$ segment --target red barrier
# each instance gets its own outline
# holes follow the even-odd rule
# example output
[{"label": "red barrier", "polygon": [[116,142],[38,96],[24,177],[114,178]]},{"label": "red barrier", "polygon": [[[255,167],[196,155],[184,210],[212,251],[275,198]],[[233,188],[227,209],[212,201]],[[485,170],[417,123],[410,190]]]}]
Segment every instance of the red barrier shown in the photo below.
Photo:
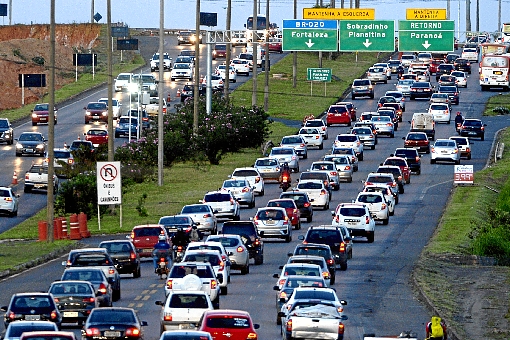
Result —
[{"label": "red barrier", "polygon": [[92,237],[91,236],[91,234],[89,230],[88,231],[87,220],[87,215],[84,213],[82,212],[78,215],[79,227],[81,237],[86,238]]},{"label": "red barrier", "polygon": [[76,214],[72,214],[70,217],[70,237],[68,237],[72,240],[81,240],[82,238],[80,234],[78,218],[78,215]]},{"label": "red barrier", "polygon": [[60,217],[55,217],[57,218],[54,218],[53,232],[54,240],[60,240],[61,238],[62,221]]},{"label": "red barrier", "polygon": [[39,241],[47,241],[47,222],[45,221],[38,221],[38,227]]},{"label": "red barrier", "polygon": [[68,234],[67,219],[64,217],[60,217],[60,218],[62,222],[60,235],[61,239],[68,239]]}]

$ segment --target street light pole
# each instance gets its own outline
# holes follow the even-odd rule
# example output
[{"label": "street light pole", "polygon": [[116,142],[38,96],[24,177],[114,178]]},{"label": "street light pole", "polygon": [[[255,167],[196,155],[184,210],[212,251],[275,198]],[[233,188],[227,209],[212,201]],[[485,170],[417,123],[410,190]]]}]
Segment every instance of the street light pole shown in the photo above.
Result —
[{"label": "street light pole", "polygon": [[253,51],[252,60],[253,66],[252,71],[253,69],[252,79],[253,83],[252,90],[252,106],[257,105],[257,67],[258,57],[257,44],[256,39],[258,40],[257,30],[258,24],[257,0],[254,0],[253,7],[252,33],[252,47],[253,45],[252,53]]},{"label": "street light pole", "polygon": [[54,214],[54,153],[54,120],[55,114],[54,110],[55,104],[55,0],[51,0],[50,11],[50,57],[49,80],[49,99],[48,110],[49,114],[48,121],[48,147],[47,154],[48,152],[47,195],[47,242],[54,242],[54,230],[53,226]]},{"label": "street light pole", "polygon": [[199,107],[199,86],[200,78],[199,71],[200,37],[200,0],[196,0],[196,27],[195,38],[196,36],[195,45],[195,58],[194,73],[195,71],[194,79],[195,79],[193,95],[194,105],[193,132],[195,136],[198,132]]},{"label": "street light pole", "polygon": [[164,144],[163,125],[163,95],[164,61],[164,55],[163,51],[164,45],[164,0],[160,0],[160,18],[159,41],[159,76],[158,91],[159,95],[158,122],[158,186],[163,186],[163,148]]},{"label": "street light pole", "polygon": [[[112,47],[112,43],[111,20],[111,0],[107,0],[107,37],[108,35],[107,44],[107,73],[108,95],[108,124],[107,122],[108,136],[114,136],[113,121],[113,108],[112,104],[113,90],[112,86],[113,84]],[[114,159],[114,138],[108,138],[108,161],[113,163]]]}]

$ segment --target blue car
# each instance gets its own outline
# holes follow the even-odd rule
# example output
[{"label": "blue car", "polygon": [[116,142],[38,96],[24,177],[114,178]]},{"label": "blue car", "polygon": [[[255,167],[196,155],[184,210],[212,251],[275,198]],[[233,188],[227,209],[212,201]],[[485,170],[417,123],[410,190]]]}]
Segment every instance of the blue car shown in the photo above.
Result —
[{"label": "blue car", "polygon": [[131,127],[131,134],[132,138],[137,136],[138,124],[138,119],[134,117],[124,116],[123,116],[119,118],[118,123],[115,129],[115,138],[117,138],[123,136],[129,137],[130,125]]}]

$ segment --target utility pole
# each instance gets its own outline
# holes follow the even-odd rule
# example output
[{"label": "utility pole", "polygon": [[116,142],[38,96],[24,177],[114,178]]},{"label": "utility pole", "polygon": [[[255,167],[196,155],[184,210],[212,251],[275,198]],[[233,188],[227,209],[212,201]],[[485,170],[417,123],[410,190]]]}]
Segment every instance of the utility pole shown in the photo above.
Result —
[{"label": "utility pole", "polygon": [[447,19],[450,20],[450,7],[451,3],[450,5],[451,0],[447,0],[446,16]]},{"label": "utility pole", "polygon": [[[265,73],[264,96],[264,109],[267,113],[269,102],[268,104],[269,94],[269,62],[270,64],[269,57],[269,53],[268,36],[266,33],[265,42],[265,52],[266,50],[264,64],[265,62]],[[266,32],[269,32],[270,21],[269,14],[269,0],[266,0]]]},{"label": "utility pole", "polygon": [[164,158],[163,151],[164,143],[163,124],[164,120],[163,113],[163,92],[164,70],[164,50],[163,52],[164,44],[164,0],[160,0],[160,13],[159,44],[159,71],[158,94],[159,99],[158,118],[158,186],[163,186],[163,164]]},{"label": "utility pole", "polygon": [[476,31],[479,32],[480,32],[480,11],[479,0],[476,0]]},{"label": "utility pole", "polygon": [[471,4],[471,0],[466,0],[466,33],[471,32],[472,28],[471,27],[470,10]]},{"label": "utility pole", "polygon": [[[108,122],[107,126],[108,132],[108,136],[114,136],[113,119],[113,109],[112,105],[113,89],[113,81],[112,50],[111,15],[111,0],[107,0],[107,37],[108,35],[107,44],[107,73],[108,95]],[[108,138],[108,161],[113,163],[114,159],[114,138]],[[114,207],[114,205],[111,206]]]},{"label": "utility pole", "polygon": [[94,1],[96,0],[91,0],[91,16],[90,21],[92,25],[94,22]]},{"label": "utility pole", "polygon": [[[293,72],[293,79],[292,77],[293,83],[293,88],[296,88],[297,86],[297,51],[294,51],[292,52],[293,56],[293,64],[292,68]],[[294,0],[293,3],[293,14],[294,14],[293,18],[296,19],[297,19],[297,0]]]},{"label": "utility pole", "polygon": [[252,92],[252,106],[257,105],[257,63],[258,59],[257,42],[258,38],[257,31],[258,26],[257,7],[257,0],[254,0],[253,7],[252,33],[252,42],[253,50],[252,48],[253,53],[252,60],[253,66],[252,71],[253,69],[252,79],[253,83]]},{"label": "utility pole", "polygon": [[232,35],[230,31],[231,29],[231,0],[227,0],[227,4],[226,23],[227,38],[229,42],[226,46],[226,62],[225,78],[224,91],[224,95],[228,102],[229,97],[230,67],[231,56],[232,46],[231,42],[232,40]]},{"label": "utility pole", "polygon": [[53,226],[54,214],[54,165],[54,120],[55,114],[54,110],[55,102],[55,0],[51,0],[50,11],[50,57],[49,80],[49,99],[48,110],[49,114],[48,121],[48,159],[47,207],[47,242],[54,242],[54,230]]},{"label": "utility pole", "polygon": [[198,132],[199,107],[199,86],[200,78],[199,69],[200,35],[200,0],[196,0],[196,30],[195,34],[196,38],[195,43],[195,62],[194,73],[195,71],[194,79],[195,79],[193,95],[194,105],[193,132],[195,136]]}]

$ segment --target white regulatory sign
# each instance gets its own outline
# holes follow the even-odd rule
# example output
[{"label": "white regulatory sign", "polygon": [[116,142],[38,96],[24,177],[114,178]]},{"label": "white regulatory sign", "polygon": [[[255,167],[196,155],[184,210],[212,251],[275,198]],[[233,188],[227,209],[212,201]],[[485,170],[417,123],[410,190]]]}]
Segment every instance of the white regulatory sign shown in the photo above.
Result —
[{"label": "white regulatory sign", "polygon": [[118,162],[97,162],[97,182],[98,204],[100,205],[121,204],[122,191],[121,184],[121,175],[120,168],[121,164],[117,161]]}]

